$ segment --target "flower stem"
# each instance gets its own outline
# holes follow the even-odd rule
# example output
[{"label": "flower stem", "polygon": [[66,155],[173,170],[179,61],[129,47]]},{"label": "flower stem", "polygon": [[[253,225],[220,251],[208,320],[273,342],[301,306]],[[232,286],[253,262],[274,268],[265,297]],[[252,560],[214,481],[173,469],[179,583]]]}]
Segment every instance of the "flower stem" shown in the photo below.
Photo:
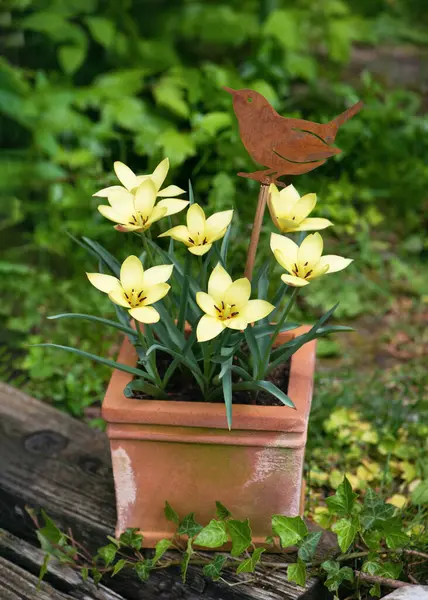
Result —
[{"label": "flower stem", "polygon": [[[151,373],[160,389],[163,389],[162,382],[157,368],[156,361],[156,353],[154,352],[150,354],[148,364],[146,363],[150,368]],[[144,349],[147,353],[148,345],[141,329],[140,323],[135,319],[134,320],[139,339]],[[145,330],[146,335],[150,346],[154,343],[154,337],[149,325],[146,325]]]},{"label": "flower stem", "polygon": [[186,314],[188,302],[189,279],[191,264],[191,255],[188,251],[184,262],[183,277],[183,281],[180,299],[180,306],[179,311],[178,322],[177,326],[180,331],[184,331],[185,327],[186,319]]},{"label": "flower stem", "polygon": [[149,259],[150,266],[154,266],[154,260],[148,241],[145,233],[142,233],[141,236],[143,243],[144,248],[147,255],[148,261]]},{"label": "flower stem", "polygon": [[271,352],[276,339],[290,312],[294,304],[299,288],[295,287],[292,292],[283,313],[281,317],[277,323],[275,328],[273,332],[268,346],[262,360],[261,367],[258,378],[261,379],[264,375],[268,365]]}]

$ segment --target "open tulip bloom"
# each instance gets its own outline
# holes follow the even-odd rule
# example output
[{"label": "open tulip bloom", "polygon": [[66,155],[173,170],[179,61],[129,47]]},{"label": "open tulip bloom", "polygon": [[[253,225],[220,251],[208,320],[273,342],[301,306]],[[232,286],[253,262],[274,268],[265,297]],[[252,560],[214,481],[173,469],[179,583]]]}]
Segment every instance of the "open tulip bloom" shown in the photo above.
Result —
[{"label": "open tulip bloom", "polygon": [[192,204],[187,211],[187,226],[181,225],[172,228],[160,235],[159,237],[169,236],[178,241],[184,243],[192,254],[201,256],[207,253],[211,248],[213,243],[224,236],[233,216],[233,210],[229,210],[216,213],[206,219],[203,209],[197,204]]},{"label": "open tulip bloom", "polygon": [[321,230],[333,225],[328,219],[322,218],[307,218],[315,207],[317,200],[316,194],[312,193],[306,194],[302,198],[292,184],[284,188],[280,192],[275,185],[271,184],[269,190],[268,206],[273,221],[275,225],[281,232],[285,233]]},{"label": "open tulip bloom", "polygon": [[[232,278],[227,267],[232,209],[214,213],[207,218],[201,206],[193,202],[192,190],[184,225],[180,213],[189,203],[175,197],[184,191],[173,184],[161,189],[170,165],[166,159],[149,175],[136,175],[124,163],[114,162],[115,172],[122,185],[102,189],[94,195],[108,199],[109,204],[97,207],[103,215],[117,224],[115,229],[138,233],[141,254],[129,256],[121,263],[101,245],[85,238],[79,243],[98,258],[101,272],[86,273],[90,283],[109,298],[116,314],[116,321],[105,316],[67,313],[50,318],[80,318],[95,322],[101,326],[113,327],[127,335],[138,353],[138,363],[135,368],[72,347],[49,344],[133,374],[134,378],[127,386],[125,394],[132,397],[137,390],[157,399],[169,399],[173,382],[187,380],[190,373],[199,388],[201,397],[209,403],[224,399],[229,429],[232,423],[233,394],[238,391],[247,392],[249,403],[256,403],[259,392],[269,393],[288,407],[294,407],[291,399],[269,379],[270,373],[287,360],[304,344],[318,337],[337,331],[348,331],[352,328],[325,325],[336,306],[322,316],[309,331],[294,338],[288,343],[275,347],[275,341],[279,333],[299,327],[287,320],[298,290],[322,275],[343,270],[352,261],[335,255],[323,255],[323,241],[319,233],[307,235],[299,246],[288,237],[272,233],[270,260],[255,273],[251,283],[247,277]],[[271,185],[269,206],[274,224],[283,232],[290,232],[321,229],[331,224],[325,219],[307,218],[316,203],[315,193],[300,197],[292,185],[279,192]],[[149,229],[155,225],[162,228],[158,238],[170,238],[169,242],[152,240]],[[175,223],[165,228],[163,217],[174,215]],[[273,270],[277,261],[286,272],[281,275]],[[241,271],[236,262],[233,270]],[[269,289],[274,300],[267,298]]]}]

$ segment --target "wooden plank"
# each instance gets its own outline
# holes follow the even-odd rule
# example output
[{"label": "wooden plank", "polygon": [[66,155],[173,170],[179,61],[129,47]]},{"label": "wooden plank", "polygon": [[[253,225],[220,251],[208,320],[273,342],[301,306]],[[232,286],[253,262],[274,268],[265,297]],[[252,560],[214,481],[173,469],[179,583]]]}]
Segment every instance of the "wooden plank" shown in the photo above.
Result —
[{"label": "wooden plank", "polygon": [[[42,507],[62,527],[71,527],[76,537],[94,550],[105,542],[105,536],[113,533],[115,522],[114,494],[108,442],[105,435],[90,428],[67,415],[4,384],[0,384],[0,505],[0,526],[21,538],[34,542],[33,526],[25,510],[25,506]],[[132,600],[201,600],[250,600],[270,600],[323,599],[325,588],[313,580],[309,581],[305,590],[287,582],[285,571],[275,571],[263,576],[255,583],[230,587],[225,584],[206,580],[199,568],[191,567],[187,585],[181,584],[178,569],[155,572],[147,583],[143,583],[134,576],[120,574],[106,583],[107,587]],[[237,581],[236,575],[232,573],[226,577],[232,583]]]},{"label": "wooden plank", "polygon": [[[67,594],[67,598],[71,596],[77,600],[123,600],[123,597],[110,590],[102,584],[97,587],[90,581],[83,581],[79,574],[71,568],[60,564],[52,558],[48,564],[48,571],[43,580],[54,589]],[[37,583],[39,572],[44,560],[44,551],[4,530],[0,529],[0,555],[4,560],[28,572],[28,582],[33,582],[33,575]],[[13,578],[13,572],[7,574],[7,580]],[[0,591],[3,577],[0,571]]]},{"label": "wooden plank", "polygon": [[38,600],[70,600],[71,596],[59,592],[44,581],[38,590],[38,584],[38,578],[10,562],[0,557],[0,598],[3,600]]}]

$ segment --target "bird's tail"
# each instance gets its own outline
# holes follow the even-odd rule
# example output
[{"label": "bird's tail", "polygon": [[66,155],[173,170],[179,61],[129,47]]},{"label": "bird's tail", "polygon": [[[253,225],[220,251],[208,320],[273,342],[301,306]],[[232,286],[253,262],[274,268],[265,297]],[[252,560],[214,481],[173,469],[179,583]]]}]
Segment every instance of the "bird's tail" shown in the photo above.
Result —
[{"label": "bird's tail", "polygon": [[360,111],[362,108],[364,103],[361,100],[346,110],[330,122],[336,127],[338,128]]}]

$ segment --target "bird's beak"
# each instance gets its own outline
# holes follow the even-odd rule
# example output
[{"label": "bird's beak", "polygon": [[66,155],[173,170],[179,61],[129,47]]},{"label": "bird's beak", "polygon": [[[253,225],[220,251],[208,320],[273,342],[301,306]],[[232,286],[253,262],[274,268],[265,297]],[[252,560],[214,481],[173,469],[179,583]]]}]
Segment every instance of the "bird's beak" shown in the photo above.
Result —
[{"label": "bird's beak", "polygon": [[229,87],[225,86],[223,86],[223,89],[227,92],[233,95],[233,94],[237,91]]}]

